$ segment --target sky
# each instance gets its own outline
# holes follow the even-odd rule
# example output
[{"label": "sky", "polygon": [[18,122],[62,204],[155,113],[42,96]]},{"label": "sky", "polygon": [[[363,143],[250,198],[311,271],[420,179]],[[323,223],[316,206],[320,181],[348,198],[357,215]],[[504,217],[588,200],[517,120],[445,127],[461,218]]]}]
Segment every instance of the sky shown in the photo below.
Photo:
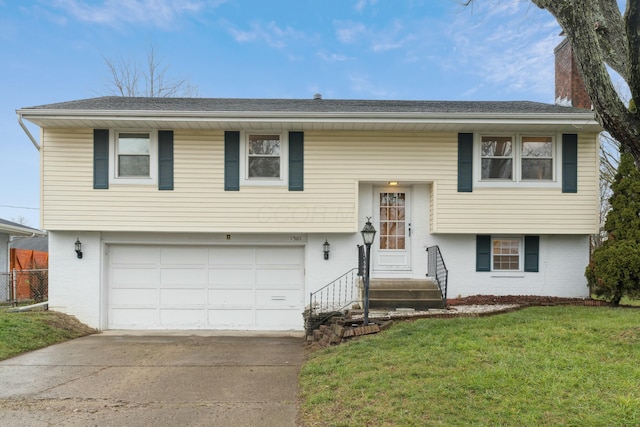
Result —
[{"label": "sky", "polygon": [[[560,28],[552,16],[526,0],[476,0],[471,7],[464,7],[454,0],[0,0],[0,217],[40,229],[40,160],[38,152],[18,123],[16,109],[114,94],[105,59],[143,66],[151,45],[169,78],[186,80],[200,97],[265,98],[311,98],[318,92],[326,99],[431,100],[524,100],[554,103],[553,49],[562,40]],[[40,129],[27,123],[32,134],[38,139]]]}]

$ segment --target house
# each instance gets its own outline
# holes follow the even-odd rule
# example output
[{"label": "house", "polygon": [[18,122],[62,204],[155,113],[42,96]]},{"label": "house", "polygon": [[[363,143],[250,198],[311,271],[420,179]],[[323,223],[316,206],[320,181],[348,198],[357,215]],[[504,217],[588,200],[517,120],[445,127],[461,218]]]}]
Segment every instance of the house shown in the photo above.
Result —
[{"label": "house", "polygon": [[[589,236],[598,231],[598,137],[601,130],[590,109],[523,101],[494,102],[331,100],[316,96],[312,99],[186,99],[101,97],[19,109],[18,116],[41,127],[43,229],[49,230],[50,308],[75,315],[90,326],[102,329],[202,329],[301,330],[309,294],[358,265],[356,246],[363,243],[359,232],[369,217],[378,232],[372,247],[372,278],[419,279],[428,274],[426,248],[438,244],[449,271],[449,295],[506,294],[588,297],[588,291],[583,273],[589,257]],[[330,245],[328,257],[322,252],[325,241]]]},{"label": "house", "polygon": [[44,233],[40,230],[36,229],[11,221],[0,219],[0,273],[9,271],[9,251],[12,236],[19,237],[41,236]]},{"label": "house", "polygon": [[10,265],[10,257],[9,259],[11,238],[14,236],[34,236],[44,234],[41,230],[36,229],[11,221],[0,219],[0,301],[7,301],[10,295],[10,291],[8,288],[9,282],[9,278],[8,274]]}]

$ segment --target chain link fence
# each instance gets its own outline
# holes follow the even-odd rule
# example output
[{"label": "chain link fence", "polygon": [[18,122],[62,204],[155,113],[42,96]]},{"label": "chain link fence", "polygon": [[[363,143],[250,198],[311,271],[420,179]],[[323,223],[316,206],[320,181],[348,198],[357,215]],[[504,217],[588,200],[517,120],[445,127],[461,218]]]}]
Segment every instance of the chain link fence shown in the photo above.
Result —
[{"label": "chain link fence", "polygon": [[4,273],[0,273],[0,303],[5,303],[11,301],[10,282],[10,273],[2,272]]},{"label": "chain link fence", "polygon": [[16,304],[22,301],[44,302],[48,299],[48,269],[33,269],[31,270],[17,270],[7,273],[0,273],[0,303],[7,303]]}]

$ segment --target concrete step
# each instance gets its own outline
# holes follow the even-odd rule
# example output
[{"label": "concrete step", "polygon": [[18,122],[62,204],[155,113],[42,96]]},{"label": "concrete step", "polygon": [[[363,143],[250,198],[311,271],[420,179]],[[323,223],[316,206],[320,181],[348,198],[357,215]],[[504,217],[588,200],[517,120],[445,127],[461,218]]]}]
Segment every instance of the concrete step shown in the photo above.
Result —
[{"label": "concrete step", "polygon": [[435,309],[444,308],[444,303],[441,298],[428,300],[426,299],[418,300],[420,299],[412,299],[408,300],[404,299],[374,299],[370,298],[369,303],[370,309],[387,309],[408,308],[412,308],[418,310]]},{"label": "concrete step", "polygon": [[437,284],[431,277],[426,279],[371,279],[369,290],[369,304],[370,308],[382,309],[409,308],[419,309],[440,308],[445,307]]},{"label": "concrete step", "polygon": [[399,289],[412,290],[439,289],[437,283],[434,279],[429,278],[425,279],[370,279],[370,289]]},{"label": "concrete step", "polygon": [[415,289],[382,289],[370,288],[369,294],[370,298],[385,299],[383,298],[396,299],[437,299],[441,298],[440,290],[436,289],[429,289],[425,290]]}]

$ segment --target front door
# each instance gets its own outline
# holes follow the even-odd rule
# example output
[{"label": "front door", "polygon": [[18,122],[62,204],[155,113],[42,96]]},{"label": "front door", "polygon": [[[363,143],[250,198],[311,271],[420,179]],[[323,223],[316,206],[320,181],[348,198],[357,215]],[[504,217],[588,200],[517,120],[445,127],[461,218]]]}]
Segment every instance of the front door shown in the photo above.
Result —
[{"label": "front door", "polygon": [[378,232],[376,249],[373,258],[374,264],[373,269],[375,273],[390,273],[410,270],[410,218],[410,193],[408,189],[398,188],[379,189],[374,193],[376,208],[374,218]]}]

